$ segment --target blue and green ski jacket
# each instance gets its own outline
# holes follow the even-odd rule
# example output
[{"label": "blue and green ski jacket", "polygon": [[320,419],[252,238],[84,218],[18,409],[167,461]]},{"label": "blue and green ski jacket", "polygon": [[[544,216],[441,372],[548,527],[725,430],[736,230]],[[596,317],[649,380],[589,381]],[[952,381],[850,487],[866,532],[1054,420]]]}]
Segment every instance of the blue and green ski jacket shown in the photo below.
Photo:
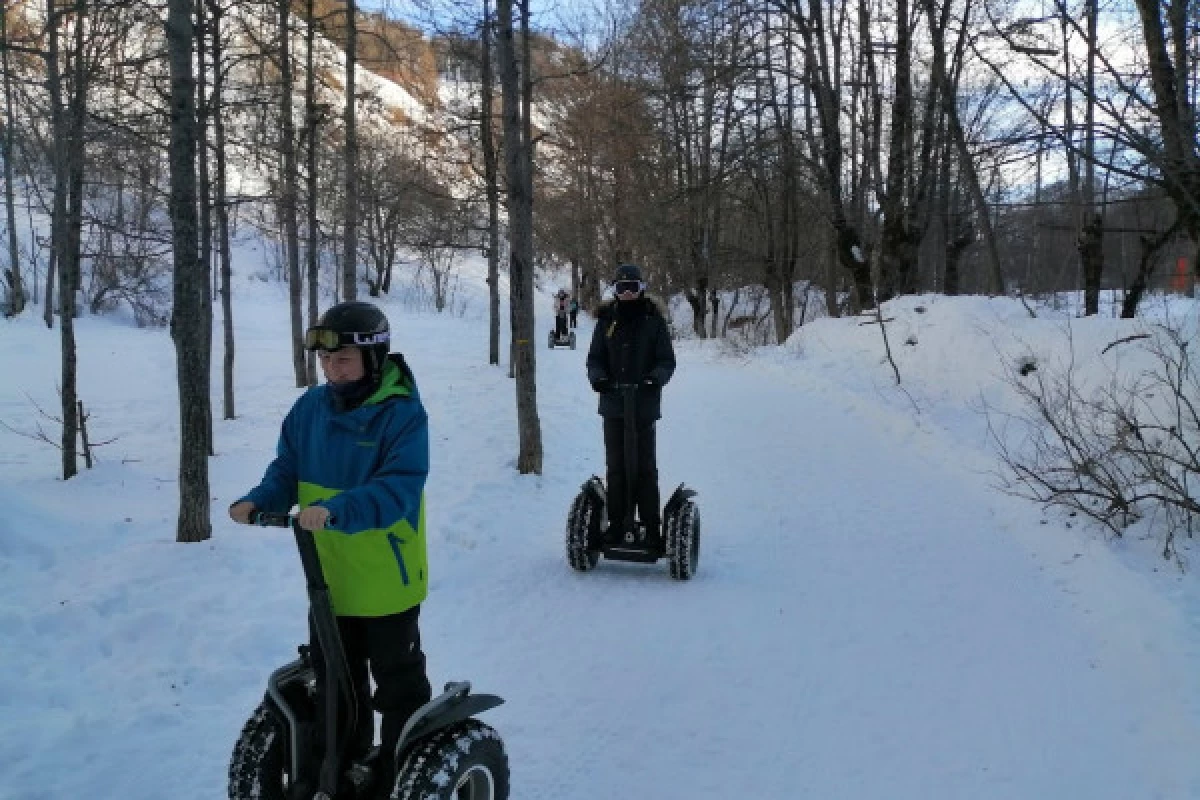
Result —
[{"label": "blue and green ski jacket", "polygon": [[302,508],[315,504],[330,510],[332,527],[313,533],[336,615],[343,616],[377,617],[403,612],[421,603],[427,595],[428,579],[425,527],[424,486],[429,467],[428,421],[411,372],[401,356],[393,354],[385,365],[380,388],[358,408],[337,412],[332,390],[325,384],[309,389],[295,403],[283,422],[276,455],[259,485],[243,498],[263,511],[286,512],[297,504]]}]

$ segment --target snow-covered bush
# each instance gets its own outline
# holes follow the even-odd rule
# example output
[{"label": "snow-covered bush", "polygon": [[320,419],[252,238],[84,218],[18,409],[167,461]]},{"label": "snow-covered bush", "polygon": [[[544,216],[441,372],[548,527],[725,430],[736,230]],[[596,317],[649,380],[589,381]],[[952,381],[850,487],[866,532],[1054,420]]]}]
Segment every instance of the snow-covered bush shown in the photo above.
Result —
[{"label": "snow-covered bush", "polygon": [[1095,386],[1080,380],[1074,360],[1060,367],[1014,363],[1007,380],[1023,402],[1024,412],[1008,419],[1022,431],[1016,438],[994,426],[994,437],[1015,493],[1095,519],[1118,536],[1133,522],[1143,517],[1155,517],[1163,534],[1162,553],[1165,558],[1177,557],[1176,540],[1180,534],[1190,536],[1200,508],[1200,379],[1189,343],[1195,340],[1195,325],[1155,325],[1111,343],[1104,349],[1125,348],[1139,349],[1138,368],[1113,370],[1106,384]]}]

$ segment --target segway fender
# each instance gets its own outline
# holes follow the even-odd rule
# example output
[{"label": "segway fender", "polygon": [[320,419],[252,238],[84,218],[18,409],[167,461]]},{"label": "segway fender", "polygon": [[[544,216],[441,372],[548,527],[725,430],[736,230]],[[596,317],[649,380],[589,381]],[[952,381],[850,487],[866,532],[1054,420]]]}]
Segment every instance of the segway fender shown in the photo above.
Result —
[{"label": "segway fender", "polygon": [[415,742],[433,733],[503,704],[504,700],[496,695],[484,694],[470,694],[470,682],[462,681],[447,684],[444,692],[419,708],[409,719],[401,733],[397,750],[397,756]]},{"label": "segway fender", "polygon": [[591,494],[597,502],[602,505],[606,505],[606,491],[603,483],[598,476],[593,475],[581,486],[581,491]]},{"label": "segway fender", "polygon": [[304,774],[300,731],[301,725],[298,714],[285,697],[285,688],[295,685],[302,685],[315,680],[315,672],[305,656],[278,668],[269,676],[267,694],[271,702],[270,709],[288,730],[289,748],[288,754],[292,775],[299,776]]},{"label": "segway fender", "polygon": [[665,505],[663,511],[663,518],[665,519],[677,512],[683,506],[684,502],[697,495],[697,491],[687,488],[682,482],[672,494]]}]

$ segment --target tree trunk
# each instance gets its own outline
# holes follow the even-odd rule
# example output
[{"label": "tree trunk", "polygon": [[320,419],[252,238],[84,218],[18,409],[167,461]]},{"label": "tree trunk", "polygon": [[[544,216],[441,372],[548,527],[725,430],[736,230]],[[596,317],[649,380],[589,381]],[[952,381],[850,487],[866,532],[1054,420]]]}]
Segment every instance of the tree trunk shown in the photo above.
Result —
[{"label": "tree trunk", "polygon": [[977,218],[982,231],[989,263],[992,295],[1002,295],[1005,290],[1004,281],[994,229],[989,208],[980,183],[975,165],[968,148],[953,100],[947,100],[948,122],[952,138],[958,152],[959,166],[977,211]]},{"label": "tree trunk", "polygon": [[223,419],[235,419],[234,367],[235,361],[235,341],[231,298],[232,266],[227,191],[226,156],[226,143],[223,113],[224,68],[221,35],[221,7],[219,2],[210,2],[212,34],[212,62],[214,66],[214,77],[211,107],[213,120],[216,179],[214,203],[217,223],[217,234],[220,263],[220,289],[223,323]]},{"label": "tree trunk", "polygon": [[[210,110],[207,93],[207,63],[205,2],[196,2],[196,45],[198,70],[197,83],[197,133],[199,180],[199,226],[200,260],[205,275],[203,304],[206,311],[204,318],[204,333],[200,343],[203,351],[204,372],[208,376],[209,392],[211,396],[212,331],[212,281],[209,277],[212,273],[212,201],[208,143],[208,125]],[[210,398],[207,420],[207,449],[210,456],[215,455],[215,449]]]},{"label": "tree trunk", "polygon": [[[316,325],[319,312],[319,227],[318,210],[319,206],[318,159],[318,123],[316,99],[315,53],[316,41],[316,26],[314,0],[307,0],[305,111],[305,128],[307,148],[307,245],[306,249],[308,288],[308,326]],[[309,386],[316,386],[318,376],[315,352],[309,351],[306,358],[307,380]]]},{"label": "tree trunk", "polygon": [[356,90],[355,86],[357,25],[355,0],[347,0],[347,25],[345,51],[346,67],[344,125],[345,144],[344,159],[345,202],[344,217],[344,248],[342,270],[342,301],[352,301],[356,299],[356,274],[358,211],[358,148],[356,122]]},{"label": "tree trunk", "polygon": [[826,265],[825,276],[826,282],[825,293],[825,305],[827,315],[833,319],[839,318],[841,313],[841,307],[838,300],[839,278],[838,266],[839,262],[837,240],[831,240],[829,251],[825,259]]},{"label": "tree trunk", "polygon": [[873,308],[875,304],[870,270],[859,232],[848,215],[843,190],[843,150],[841,125],[841,92],[831,71],[823,4],[817,0],[809,0],[807,16],[803,12],[798,1],[789,16],[804,41],[805,76],[815,102],[820,128],[819,136],[812,148],[819,157],[818,181],[826,192],[830,207],[831,224],[834,230],[837,261],[850,274],[854,289],[854,304],[860,310]]},{"label": "tree trunk", "polygon": [[1095,69],[1097,53],[1098,3],[1094,0],[1088,0],[1086,5],[1088,22],[1086,84],[1087,90],[1085,111],[1084,174],[1083,192],[1086,209],[1080,233],[1080,249],[1085,291],[1085,315],[1094,315],[1099,313],[1099,299],[1103,269],[1103,215],[1096,207],[1095,166],[1095,144],[1096,136],[1095,113],[1096,100],[1095,91]]},{"label": "tree trunk", "polygon": [[171,321],[171,332],[176,350],[180,412],[180,463],[179,478],[180,506],[177,527],[177,542],[203,541],[211,537],[210,504],[206,433],[209,416],[209,382],[203,361],[201,339],[204,334],[204,294],[208,276],[198,257],[197,228],[195,80],[193,74],[193,46],[192,3],[188,0],[168,0],[166,35],[169,57],[171,87],[169,155],[170,175],[169,211],[173,229],[174,305]]},{"label": "tree trunk", "polygon": [[[510,296],[514,369],[519,437],[518,472],[541,474],[543,454],[536,400],[536,372],[533,293],[533,257],[531,143],[524,133],[529,122],[521,120],[521,109],[529,107],[523,95],[513,31],[513,0],[497,0],[498,35],[497,50],[502,93],[504,144],[507,173],[510,257]],[[521,4],[523,29],[528,30],[528,2],[516,1]],[[523,46],[530,46],[526,37]]]},{"label": "tree trunk", "polygon": [[304,327],[303,312],[303,285],[299,262],[299,238],[297,212],[298,176],[295,149],[295,127],[293,113],[294,85],[291,48],[290,0],[279,0],[280,74],[280,152],[282,159],[280,182],[280,213],[282,218],[288,283],[293,367],[295,386],[304,387],[309,385],[307,364],[303,344]]},{"label": "tree trunk", "polygon": [[[75,145],[76,93],[72,94],[70,110],[66,108],[63,93],[63,76],[59,28],[63,13],[56,8],[53,0],[48,0],[48,25],[47,82],[51,106],[55,187],[53,199],[52,228],[53,256],[59,267],[57,301],[60,314],[62,429],[61,448],[63,479],[67,480],[77,474],[76,443],[76,353],[73,329],[74,288],[70,254],[69,222],[74,172],[72,158]],[[81,81],[83,71],[76,60],[68,58],[67,76],[73,68],[77,70],[76,85]],[[53,292],[48,291],[46,302],[51,322],[55,300]]]},{"label": "tree trunk", "polygon": [[1153,236],[1139,236],[1140,249],[1139,264],[1133,281],[1125,295],[1122,303],[1121,318],[1128,319],[1134,318],[1140,301],[1149,287],[1149,279],[1154,271],[1156,257],[1163,248],[1176,237],[1182,225],[1177,215],[1175,222],[1166,230]]},{"label": "tree trunk", "polygon": [[51,249],[47,271],[44,318],[47,328],[53,328],[55,306],[61,302],[55,292],[57,272],[61,270],[66,248],[65,227],[67,208],[67,135],[62,93],[62,67],[59,28],[61,16],[54,0],[47,0],[47,50],[45,59],[47,68],[47,89],[50,100],[54,186],[51,216]]},{"label": "tree trunk", "polygon": [[701,340],[708,337],[706,320],[708,311],[707,304],[707,294],[710,289],[706,278],[700,276],[695,279],[693,287],[684,294],[693,312],[693,331]]},{"label": "tree trunk", "polygon": [[66,166],[68,181],[68,205],[65,226],[65,253],[61,261],[59,286],[62,351],[63,455],[64,480],[77,474],[77,442],[79,426],[77,388],[77,365],[74,321],[77,311],[76,295],[81,283],[82,234],[84,199],[86,101],[88,84],[88,67],[85,62],[86,0],[76,0],[73,11],[75,15],[74,38],[69,70],[71,94],[67,132]]},{"label": "tree trunk", "polygon": [[1089,209],[1079,234],[1078,245],[1083,273],[1085,316],[1098,314],[1102,275],[1104,263],[1102,243],[1103,239],[1103,219],[1101,215]]},{"label": "tree trunk", "polygon": [[1200,147],[1197,142],[1196,113],[1189,99],[1188,87],[1195,88],[1196,76],[1183,65],[1172,61],[1166,42],[1166,30],[1170,29],[1177,48],[1186,40],[1187,17],[1185,0],[1175,0],[1167,8],[1169,22],[1163,19],[1164,5],[1156,0],[1134,0],[1141,22],[1155,103],[1152,109],[1159,125],[1162,145],[1149,155],[1163,175],[1163,188],[1174,203],[1181,225],[1193,241],[1200,246]]},{"label": "tree trunk", "polygon": [[[9,284],[12,295],[11,311],[14,315],[22,312],[26,303],[20,264],[15,213],[13,156],[14,131],[16,123],[13,103],[12,80],[8,48],[4,47],[0,52],[2,62],[6,111],[3,146],[6,216],[10,270]],[[7,3],[0,3],[0,42],[7,44],[8,40],[7,22],[8,8]]]},{"label": "tree trunk", "polygon": [[488,222],[487,237],[489,301],[489,364],[499,365],[500,320],[499,315],[499,214],[500,208],[498,166],[493,124],[494,83],[492,53],[492,32],[493,22],[489,0],[483,0],[483,11],[481,66],[481,145],[484,163],[485,183],[488,207]]},{"label": "tree trunk", "polygon": [[[61,226],[61,220],[65,213],[65,197],[63,197],[64,206],[60,214],[60,209],[56,205],[52,208],[51,219],[51,248],[48,259],[46,279],[43,317],[45,324],[48,328],[53,328],[54,310],[57,300],[55,292],[57,268],[58,262],[57,227]],[[54,202],[57,203],[57,197]]]},{"label": "tree trunk", "polygon": [[891,123],[885,196],[882,200],[883,220],[880,243],[877,301],[882,303],[901,293],[908,292],[915,253],[910,245],[909,200],[906,190],[911,174],[912,156],[908,141],[912,123],[912,97],[911,64],[909,41],[908,0],[895,0],[894,10],[896,30],[895,52],[894,95],[891,107]]}]

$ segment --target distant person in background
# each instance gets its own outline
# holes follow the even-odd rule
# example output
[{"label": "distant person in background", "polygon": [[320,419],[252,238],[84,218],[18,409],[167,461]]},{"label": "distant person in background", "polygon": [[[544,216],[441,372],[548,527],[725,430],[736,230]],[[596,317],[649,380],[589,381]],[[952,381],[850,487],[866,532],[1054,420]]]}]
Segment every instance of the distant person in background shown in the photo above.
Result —
[{"label": "distant person in background", "polygon": [[577,320],[579,308],[579,304],[576,298],[572,297],[569,307],[570,323],[570,328],[574,330],[577,326]]},{"label": "distant person in background", "polygon": [[607,497],[610,525],[608,533],[611,544],[618,544],[625,512],[626,472],[624,453],[624,402],[617,385],[637,384],[637,461],[633,494],[641,522],[645,525],[649,542],[660,542],[661,522],[656,454],[655,423],[661,416],[661,387],[671,379],[676,365],[664,308],[659,299],[646,295],[641,269],[636,265],[626,264],[618,268],[614,283],[614,297],[602,303],[597,310],[597,319],[586,363],[588,380],[599,396],[598,413],[603,417],[603,433],[606,455]]},{"label": "distant person in background", "polygon": [[556,338],[565,338],[568,334],[568,322],[569,294],[564,290],[559,290],[554,298],[555,326],[555,334]]}]

